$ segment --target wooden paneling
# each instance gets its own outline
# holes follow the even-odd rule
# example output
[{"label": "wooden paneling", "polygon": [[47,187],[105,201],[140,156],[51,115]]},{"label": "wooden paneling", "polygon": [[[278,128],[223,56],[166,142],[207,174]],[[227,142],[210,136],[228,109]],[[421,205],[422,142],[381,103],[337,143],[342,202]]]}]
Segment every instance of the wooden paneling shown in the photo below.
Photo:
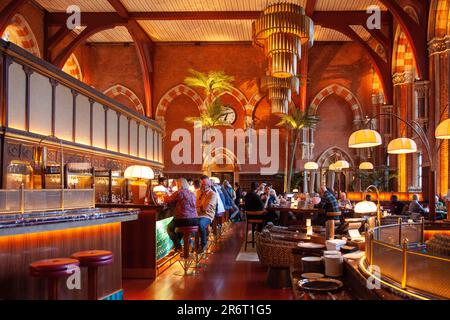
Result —
[{"label": "wooden paneling", "polygon": [[[68,257],[74,252],[79,251],[96,249],[101,250],[111,250],[114,254],[114,264],[99,269],[99,298],[121,289],[121,223],[113,223],[105,225],[71,229],[22,235],[0,237],[0,299],[46,299],[46,283],[44,279],[29,277],[29,264],[34,261],[51,258]],[[81,290],[67,290],[66,280],[60,281],[60,299],[87,299],[87,273],[82,267],[81,280]]]},{"label": "wooden paneling", "polygon": [[108,0],[98,0],[94,1],[90,0],[75,0],[77,1],[71,0],[37,0],[36,2],[43,6],[47,11],[54,12],[66,12],[67,8],[72,5],[76,5],[79,6],[82,12],[115,12],[114,8],[109,4]]}]

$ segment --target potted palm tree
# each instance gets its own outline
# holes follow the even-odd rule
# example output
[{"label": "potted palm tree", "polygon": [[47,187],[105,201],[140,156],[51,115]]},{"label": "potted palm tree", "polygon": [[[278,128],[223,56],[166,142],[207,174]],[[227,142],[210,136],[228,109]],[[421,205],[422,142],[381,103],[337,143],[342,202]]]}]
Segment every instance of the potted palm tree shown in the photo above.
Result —
[{"label": "potted palm tree", "polygon": [[202,128],[203,144],[203,153],[205,158],[207,147],[210,143],[210,130],[215,127],[222,126],[232,126],[223,119],[227,112],[227,106],[223,105],[220,98],[218,96],[223,93],[232,91],[233,85],[234,77],[226,75],[223,71],[212,71],[206,74],[189,68],[190,77],[189,75],[184,81],[186,85],[192,88],[199,88],[203,90],[204,98],[203,107],[199,117],[186,117],[184,121],[194,124],[195,128]]},{"label": "potted palm tree", "polygon": [[[293,141],[291,149],[287,153],[288,160],[289,164],[285,171],[286,171],[286,181],[285,186],[287,192],[291,189],[291,184],[292,178],[294,174],[294,165],[296,152],[300,139],[303,128],[309,128],[316,124],[319,120],[318,116],[313,116],[309,114],[309,108],[304,111],[295,107],[290,109],[290,113],[286,114],[278,115],[281,117],[281,121],[277,125],[277,126],[286,128],[287,131],[291,133],[291,141]],[[286,144],[287,149],[289,144]],[[289,139],[285,140],[288,141]]]}]

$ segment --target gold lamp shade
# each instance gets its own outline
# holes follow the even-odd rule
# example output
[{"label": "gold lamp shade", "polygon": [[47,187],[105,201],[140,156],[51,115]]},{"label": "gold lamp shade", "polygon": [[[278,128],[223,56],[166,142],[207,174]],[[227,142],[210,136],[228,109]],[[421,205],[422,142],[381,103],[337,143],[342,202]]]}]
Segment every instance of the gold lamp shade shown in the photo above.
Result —
[{"label": "gold lamp shade", "polygon": [[307,170],[317,170],[319,167],[317,163],[315,162],[308,162],[304,165],[304,169]]},{"label": "gold lamp shade", "polygon": [[412,139],[406,138],[398,138],[391,141],[388,146],[388,153],[391,154],[406,154],[413,153],[417,152],[417,147],[416,143]]},{"label": "gold lamp shade", "polygon": [[150,167],[144,166],[134,165],[136,166],[131,166],[126,169],[124,175],[125,178],[130,179],[140,179],[149,180],[154,179],[154,173],[152,169]]},{"label": "gold lamp shade", "polygon": [[450,119],[446,119],[448,120],[445,120],[438,125],[435,131],[435,135],[436,139],[450,139]]},{"label": "gold lamp shade", "polygon": [[343,169],[347,169],[351,167],[350,166],[348,162],[344,160],[339,160],[341,161],[338,161],[334,164],[335,168],[339,170]]},{"label": "gold lamp shade", "polygon": [[289,78],[297,75],[297,62],[301,57],[301,46],[307,43],[312,47],[314,35],[314,25],[312,20],[305,13],[304,8],[296,4],[290,3],[277,3],[269,6],[263,11],[259,19],[255,21],[253,28],[254,30],[254,43],[259,46],[264,48],[269,60],[269,67],[270,75],[281,78]]},{"label": "gold lamp shade", "polygon": [[373,170],[374,168],[373,164],[370,162],[362,162],[359,167],[360,170]]},{"label": "gold lamp shade", "polygon": [[364,130],[359,130],[351,134],[348,144],[349,148],[366,148],[378,146],[382,144],[382,140],[381,136],[377,131],[368,129],[362,129]]},{"label": "gold lamp shade", "polygon": [[368,201],[361,201],[356,204],[354,208],[354,212],[360,214],[369,214],[376,213],[378,209],[377,210],[377,206],[374,202]]}]

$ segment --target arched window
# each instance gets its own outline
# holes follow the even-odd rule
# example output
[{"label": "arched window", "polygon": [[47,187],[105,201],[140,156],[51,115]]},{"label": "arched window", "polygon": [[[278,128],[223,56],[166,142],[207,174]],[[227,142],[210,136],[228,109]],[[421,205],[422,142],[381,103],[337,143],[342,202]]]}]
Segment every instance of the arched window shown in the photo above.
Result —
[{"label": "arched window", "polygon": [[83,82],[83,78],[81,68],[77,59],[75,55],[73,53],[66,62],[62,70],[73,77]]},{"label": "arched window", "polygon": [[6,28],[2,35],[2,39],[11,42],[35,55],[35,56],[40,57],[40,51],[35,37],[30,27],[23,16],[17,13],[11,20],[11,22]]}]

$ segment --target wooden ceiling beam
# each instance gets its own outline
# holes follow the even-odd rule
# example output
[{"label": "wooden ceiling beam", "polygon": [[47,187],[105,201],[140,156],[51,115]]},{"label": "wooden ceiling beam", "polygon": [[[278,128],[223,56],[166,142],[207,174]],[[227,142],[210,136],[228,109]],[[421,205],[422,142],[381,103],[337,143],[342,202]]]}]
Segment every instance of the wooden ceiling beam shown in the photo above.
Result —
[{"label": "wooden ceiling beam", "polygon": [[390,0],[379,0],[392,14],[402,29],[411,45],[416,60],[417,68],[417,72],[420,78],[427,77],[428,73],[427,37],[428,13],[426,1],[421,1],[422,3],[421,8],[422,12],[418,12],[419,18],[420,20],[418,24],[396,1]]},{"label": "wooden ceiling beam", "polygon": [[313,14],[314,13],[317,2],[317,0],[307,0],[305,8],[306,15],[311,17]]},{"label": "wooden ceiling beam", "polygon": [[119,17],[127,20],[126,26],[136,46],[137,53],[140,63],[141,69],[143,76],[143,82],[145,98],[145,115],[150,118],[153,117],[152,98],[153,100],[153,54],[154,44],[151,38],[139,24],[136,20],[130,20],[130,14],[120,0],[107,0],[116,11]]},{"label": "wooden ceiling beam", "polygon": [[[93,21],[109,19],[116,19],[118,23],[126,24],[127,20],[206,20],[256,20],[262,12],[258,11],[197,11],[195,12],[128,12],[128,19],[114,12],[90,12],[82,13],[81,20],[81,25],[86,25]],[[366,23],[369,16],[365,11],[315,11],[312,17],[313,21],[319,25],[331,21],[343,21],[357,25]],[[49,25],[60,25],[65,24],[69,15],[65,13],[49,13]],[[387,12],[382,12],[382,23],[385,24],[389,23],[390,14]]]}]

